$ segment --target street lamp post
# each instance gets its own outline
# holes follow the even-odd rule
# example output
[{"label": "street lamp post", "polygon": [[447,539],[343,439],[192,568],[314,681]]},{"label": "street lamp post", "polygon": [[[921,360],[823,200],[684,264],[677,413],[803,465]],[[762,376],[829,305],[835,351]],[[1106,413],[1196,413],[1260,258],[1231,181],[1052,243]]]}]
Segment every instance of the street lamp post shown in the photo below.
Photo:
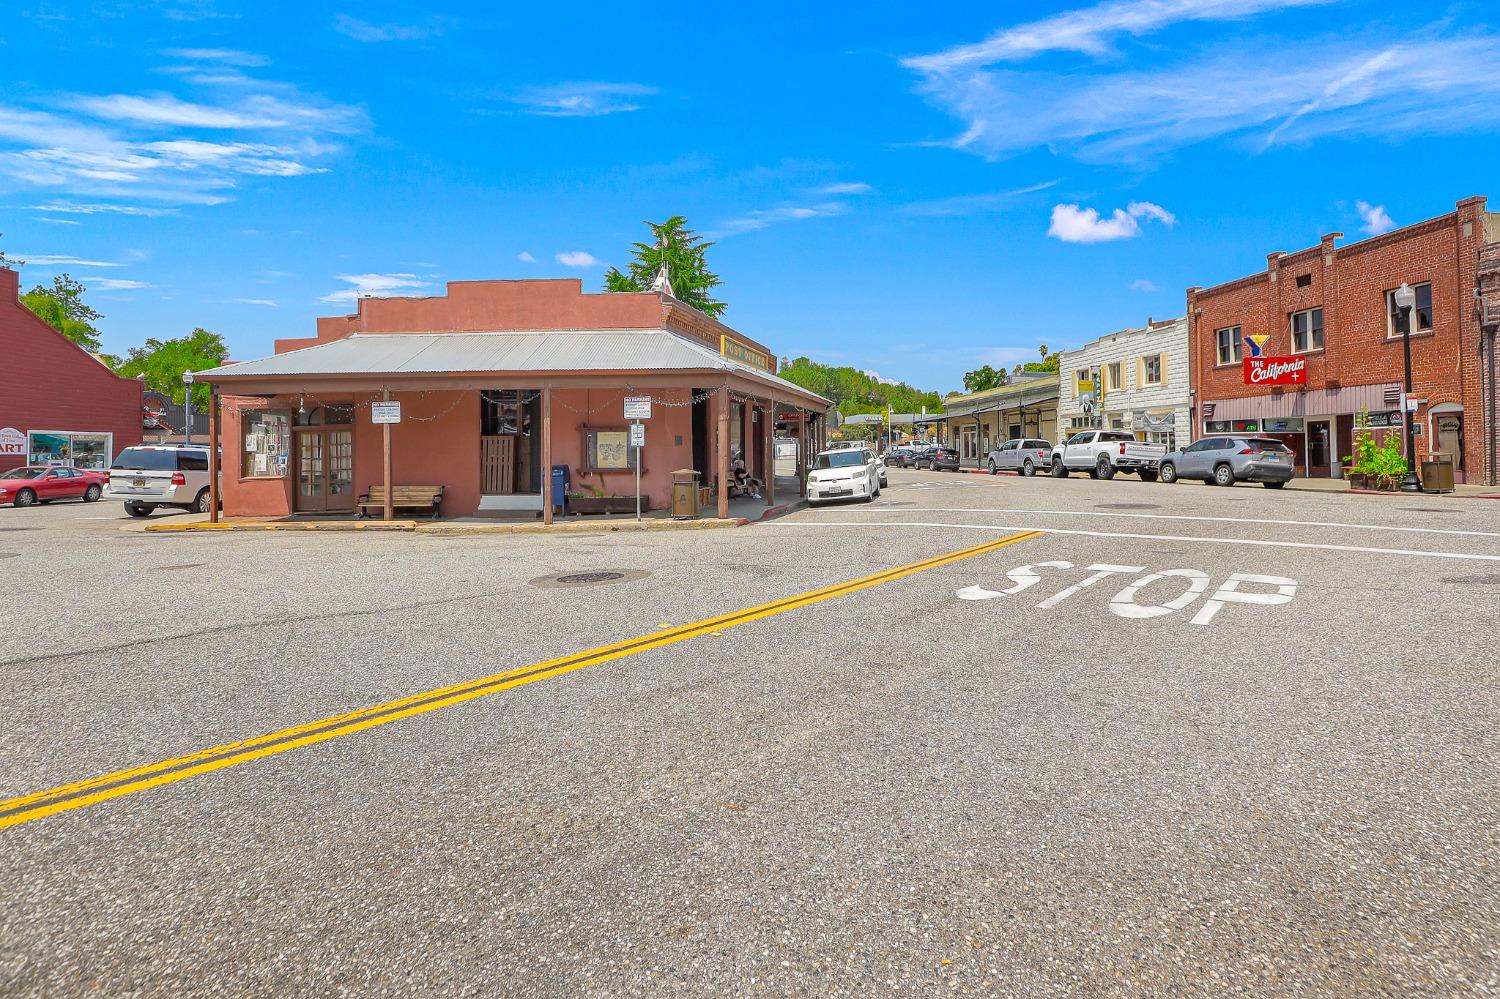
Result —
[{"label": "street lamp post", "polygon": [[187,420],[187,425],[183,432],[187,439],[187,443],[192,444],[192,371],[183,371],[183,384],[188,387],[183,393],[183,413]]},{"label": "street lamp post", "polygon": [[1404,492],[1422,492],[1422,487],[1415,470],[1416,460],[1413,427],[1413,414],[1407,410],[1407,401],[1413,391],[1410,337],[1411,333],[1411,316],[1415,303],[1415,293],[1408,283],[1404,283],[1391,294],[1403,331],[1404,371],[1404,390],[1402,398],[1402,417],[1405,430],[1406,454],[1408,467],[1400,488]]}]

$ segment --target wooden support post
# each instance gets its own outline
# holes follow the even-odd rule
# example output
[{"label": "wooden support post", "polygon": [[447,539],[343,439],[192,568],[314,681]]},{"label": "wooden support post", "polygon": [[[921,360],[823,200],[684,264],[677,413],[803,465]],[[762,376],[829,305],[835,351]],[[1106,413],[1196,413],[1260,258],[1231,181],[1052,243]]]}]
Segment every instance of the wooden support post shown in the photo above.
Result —
[{"label": "wooden support post", "polygon": [[730,398],[728,389],[726,385],[718,391],[717,447],[716,466],[718,479],[717,498],[717,517],[722,520],[729,517],[729,505],[728,488],[730,471],[729,452],[730,424]]},{"label": "wooden support post", "polygon": [[775,445],[775,404],[774,400],[767,400],[765,408],[762,412],[763,425],[762,430],[765,436],[765,444],[763,452],[765,456],[765,469],[762,475],[766,484],[768,506],[775,504],[775,480],[776,476]]},{"label": "wooden support post", "polygon": [[[383,475],[384,489],[383,520],[389,522],[393,519],[392,453],[391,434],[391,423],[382,424],[383,432]],[[388,387],[383,390],[383,400],[390,401],[390,391]]]},{"label": "wooden support post", "polygon": [[[208,435],[209,435],[209,454],[208,458],[210,478],[209,488],[210,508],[209,523],[217,523],[219,519],[220,491],[219,480],[221,471],[219,457],[219,398],[215,383],[209,382],[210,398]],[[191,407],[191,396],[189,391],[188,406]]]},{"label": "wooden support post", "polygon": [[798,425],[797,471],[799,495],[806,496],[806,472],[810,457],[807,451],[810,440],[805,411],[797,409]]},{"label": "wooden support post", "polygon": [[552,457],[551,388],[549,384],[542,389],[542,439],[541,444],[543,521],[544,525],[552,525],[554,516],[554,500],[552,486]]}]

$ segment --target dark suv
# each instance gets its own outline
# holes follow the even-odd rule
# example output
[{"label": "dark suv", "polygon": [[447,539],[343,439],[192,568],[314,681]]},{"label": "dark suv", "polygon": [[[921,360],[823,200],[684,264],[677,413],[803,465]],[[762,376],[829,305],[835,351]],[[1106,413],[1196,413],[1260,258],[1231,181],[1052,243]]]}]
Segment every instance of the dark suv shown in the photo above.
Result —
[{"label": "dark suv", "polygon": [[917,470],[924,467],[935,470],[959,471],[959,454],[956,448],[946,445],[934,445],[916,454],[914,460]]}]

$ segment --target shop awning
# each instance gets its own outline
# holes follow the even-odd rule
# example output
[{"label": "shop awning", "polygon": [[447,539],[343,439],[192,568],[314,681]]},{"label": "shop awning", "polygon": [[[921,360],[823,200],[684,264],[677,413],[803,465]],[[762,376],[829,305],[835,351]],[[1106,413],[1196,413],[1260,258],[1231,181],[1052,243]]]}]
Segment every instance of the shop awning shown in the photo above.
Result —
[{"label": "shop awning", "polygon": [[251,361],[242,362],[196,373],[196,379],[232,387],[235,382],[293,381],[298,378],[336,378],[470,374],[503,377],[550,374],[558,376],[608,372],[675,373],[697,371],[729,373],[769,385],[823,407],[832,403],[793,383],[755,367],[727,358],[707,347],[665,329],[645,330],[584,330],[427,333],[355,333],[339,339]]}]

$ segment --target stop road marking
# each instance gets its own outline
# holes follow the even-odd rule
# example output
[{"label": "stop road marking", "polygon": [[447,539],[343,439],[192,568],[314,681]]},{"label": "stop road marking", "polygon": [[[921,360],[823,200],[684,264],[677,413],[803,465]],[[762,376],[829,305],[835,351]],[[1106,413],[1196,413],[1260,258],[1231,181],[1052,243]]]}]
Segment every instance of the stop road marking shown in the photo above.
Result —
[{"label": "stop road marking", "polygon": [[[1209,574],[1196,569],[1176,568],[1147,571],[1145,567],[1107,564],[1092,564],[1082,568],[1089,575],[1036,604],[1039,609],[1050,609],[1108,576],[1144,573],[1114,595],[1108,603],[1109,611],[1122,618],[1142,620],[1163,617],[1186,609],[1208,592],[1211,581]],[[1265,606],[1291,603],[1299,583],[1287,577],[1232,572],[1204,601],[1190,620],[1191,624],[1203,626],[1211,623],[1222,609],[1230,603]],[[1019,566],[1005,573],[1013,585],[1000,591],[973,585],[957,590],[956,597],[970,601],[983,601],[1020,593],[1043,581],[1039,569],[1069,570],[1075,568],[1072,562],[1054,560]],[[1179,581],[1185,587],[1181,593],[1160,604],[1144,603],[1139,599],[1140,590],[1165,580]],[[1243,590],[1246,585],[1270,589]]]}]

